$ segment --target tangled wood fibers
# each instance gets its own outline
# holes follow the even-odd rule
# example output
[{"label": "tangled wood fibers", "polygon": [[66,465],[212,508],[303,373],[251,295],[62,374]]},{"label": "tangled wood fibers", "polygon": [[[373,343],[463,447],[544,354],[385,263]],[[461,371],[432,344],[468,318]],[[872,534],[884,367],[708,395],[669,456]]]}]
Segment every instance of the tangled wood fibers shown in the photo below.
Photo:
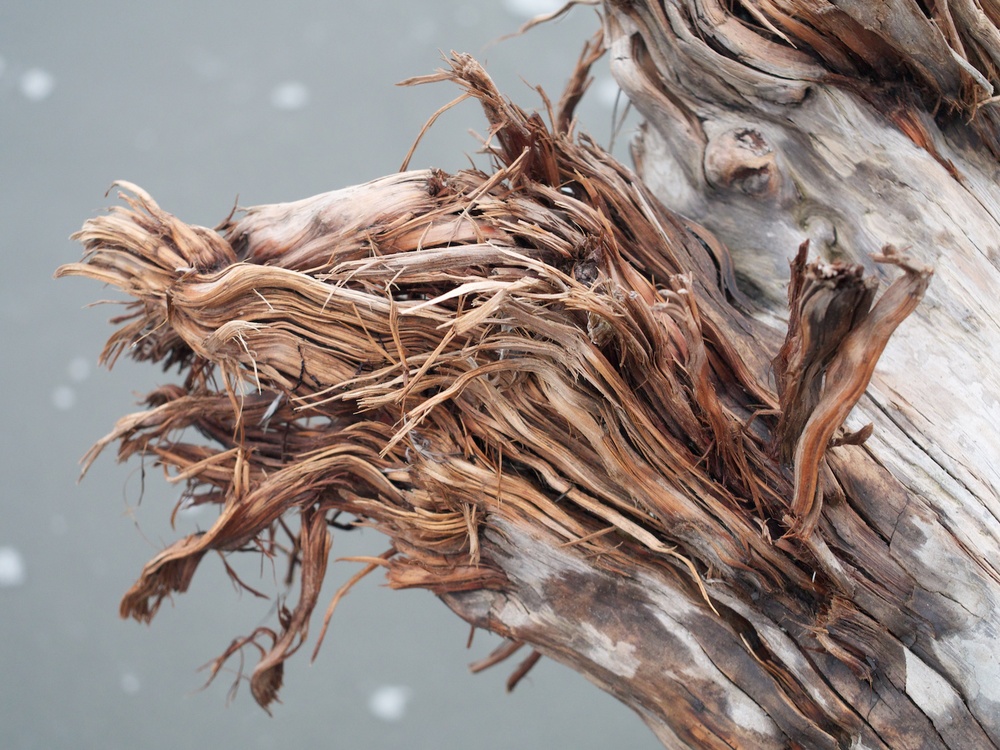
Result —
[{"label": "tangled wood fibers", "polygon": [[[178,368],[184,380],[146,395],[145,410],[125,417],[86,456],[87,465],[113,441],[122,460],[137,454],[154,457],[184,489],[183,502],[216,505],[220,514],[209,530],[178,540],[153,558],[121,602],[121,615],[149,622],[166,596],[186,589],[205,554],[249,551],[300,566],[298,603],[279,607],[277,628],[261,627],[234,642],[213,667],[251,643],[263,655],[250,680],[254,697],[267,707],[281,685],[283,661],[304,644],[331,550],[330,526],[345,518],[380,529],[391,541],[391,550],[367,563],[385,568],[390,585],[448,592],[505,586],[504,573],[480,552],[480,534],[496,517],[515,524],[540,525],[609,570],[626,569],[638,559],[672,572],[690,587],[693,598],[713,606],[701,581],[710,576],[808,601],[825,585],[813,533],[830,473],[823,456],[851,407],[862,394],[884,341],[922,295],[929,274],[887,248],[882,260],[902,266],[904,274],[872,309],[874,288],[857,268],[806,262],[804,246],[793,265],[792,324],[785,339],[747,314],[752,305],[737,291],[727,252],[708,232],[663,208],[626,169],[593,143],[572,133],[572,112],[596,52],[589,50],[557,112],[549,112],[553,127],[504,100],[471,57],[453,55],[449,69],[413,82],[450,80],[481,102],[489,123],[490,172],[409,171],[293,203],[249,208],[214,230],[185,225],[137,187],[122,183],[126,205],[89,221],[76,236],[86,247],[84,259],[57,272],[98,279],[132,296],[101,356],[110,367],[120,355]],[[802,603],[804,621],[817,613]]]}]

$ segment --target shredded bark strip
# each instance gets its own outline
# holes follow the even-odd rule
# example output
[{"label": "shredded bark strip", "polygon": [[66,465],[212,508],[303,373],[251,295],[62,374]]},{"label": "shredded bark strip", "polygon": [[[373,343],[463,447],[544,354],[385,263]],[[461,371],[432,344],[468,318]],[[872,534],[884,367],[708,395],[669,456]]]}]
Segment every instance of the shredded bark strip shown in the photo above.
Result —
[{"label": "shredded bark strip", "polygon": [[[901,266],[903,275],[871,310],[875,286],[856,269],[808,265],[803,250],[793,265],[789,335],[757,322],[736,286],[726,249],[705,230],[669,212],[622,166],[588,139],[572,133],[572,108],[586,84],[591,48],[549,125],[505,100],[474,59],[454,54],[447,70],[413,82],[451,80],[481,102],[489,123],[491,172],[408,171],[292,203],[248,208],[213,230],[183,224],[134,184],[120,183],[125,204],[87,222],[76,237],[85,247],[84,259],[58,271],[108,283],[131,296],[101,357],[110,366],[122,355],[179,369],[182,382],[150,392],[141,412],[124,417],[85,457],[87,467],[112,442],[122,461],[136,454],[155,458],[183,488],[181,501],[215,505],[219,516],[207,531],[178,540],[151,559],[121,603],[121,615],[148,622],[166,597],[185,590],[206,553],[248,551],[300,566],[298,602],[279,609],[278,623],[238,638],[214,666],[248,645],[262,654],[251,678],[252,695],[266,708],[282,683],[282,663],[305,642],[331,551],[330,524],[352,520],[384,531],[392,548],[367,566],[384,568],[391,587],[422,587],[438,593],[505,587],[506,577],[482,551],[481,534],[496,521],[545,527],[570,550],[612,570],[634,555],[644,556],[714,608],[705,580],[722,579],[741,591],[765,591],[807,628],[829,617],[829,598],[846,585],[819,561],[823,547],[813,543],[821,513],[829,445],[862,392],[890,333],[918,302],[929,276],[887,249],[883,261]],[[852,665],[865,661],[830,629],[828,650],[850,652]]]}]

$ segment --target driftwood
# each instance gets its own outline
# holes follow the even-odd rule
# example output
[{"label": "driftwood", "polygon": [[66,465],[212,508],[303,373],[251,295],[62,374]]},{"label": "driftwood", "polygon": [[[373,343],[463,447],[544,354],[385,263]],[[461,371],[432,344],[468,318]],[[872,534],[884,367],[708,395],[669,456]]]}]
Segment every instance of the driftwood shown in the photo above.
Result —
[{"label": "driftwood", "polygon": [[122,615],[149,621],[166,595],[185,590],[205,553],[250,550],[300,567],[298,602],[279,608],[278,623],[235,640],[214,666],[249,645],[262,655],[250,679],[253,695],[266,708],[281,685],[283,661],[305,643],[331,549],[329,524],[362,522],[386,532],[391,549],[364,561],[396,587],[428,587],[468,622],[509,638],[497,661],[525,643],[536,649],[511,679],[515,682],[541,652],[567,663],[634,708],[668,747],[981,748],[1000,746],[1000,573],[998,310],[998,119],[992,96],[1000,53],[999,12],[992,4],[889,2],[628,2],[608,0],[603,13],[612,71],[647,121],[634,149],[640,179],[573,130],[572,112],[603,43],[588,45],[565,97],[545,121],[506,102],[471,57],[454,55],[447,70],[413,82],[450,80],[481,102],[490,125],[491,172],[409,171],[299,202],[246,209],[212,230],[184,225],[137,187],[125,185],[127,205],[83,226],[84,260],[58,271],[110,282],[133,297],[102,357],[111,365],[120,354],[179,368],[183,382],[150,393],[146,410],[123,418],[87,457],[118,441],[120,457],[151,455],[185,486],[183,502],[217,504],[220,517],[208,531],[178,541],[152,559],[122,602]]}]

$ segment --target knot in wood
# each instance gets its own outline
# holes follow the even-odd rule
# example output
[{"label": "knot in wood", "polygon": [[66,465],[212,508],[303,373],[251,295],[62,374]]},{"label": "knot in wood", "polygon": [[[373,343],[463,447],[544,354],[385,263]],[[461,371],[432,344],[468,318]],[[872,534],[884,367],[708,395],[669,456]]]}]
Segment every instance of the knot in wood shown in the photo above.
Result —
[{"label": "knot in wood", "polygon": [[703,167],[707,181],[716,189],[734,189],[748,195],[764,198],[776,195],[780,184],[780,176],[774,150],[762,134],[754,128],[740,127],[728,130],[712,138],[706,146]]}]

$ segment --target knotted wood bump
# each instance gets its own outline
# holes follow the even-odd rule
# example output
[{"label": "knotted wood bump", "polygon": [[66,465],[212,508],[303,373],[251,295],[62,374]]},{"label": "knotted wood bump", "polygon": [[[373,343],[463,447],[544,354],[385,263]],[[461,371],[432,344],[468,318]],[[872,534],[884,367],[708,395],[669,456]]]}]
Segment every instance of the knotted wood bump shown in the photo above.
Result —
[{"label": "knotted wood bump", "polygon": [[776,195],[780,184],[780,174],[776,161],[776,153],[762,133],[754,128],[742,126],[730,129],[710,139],[706,147],[704,157],[704,172],[708,183],[718,190],[737,190],[747,195],[764,198]]}]

